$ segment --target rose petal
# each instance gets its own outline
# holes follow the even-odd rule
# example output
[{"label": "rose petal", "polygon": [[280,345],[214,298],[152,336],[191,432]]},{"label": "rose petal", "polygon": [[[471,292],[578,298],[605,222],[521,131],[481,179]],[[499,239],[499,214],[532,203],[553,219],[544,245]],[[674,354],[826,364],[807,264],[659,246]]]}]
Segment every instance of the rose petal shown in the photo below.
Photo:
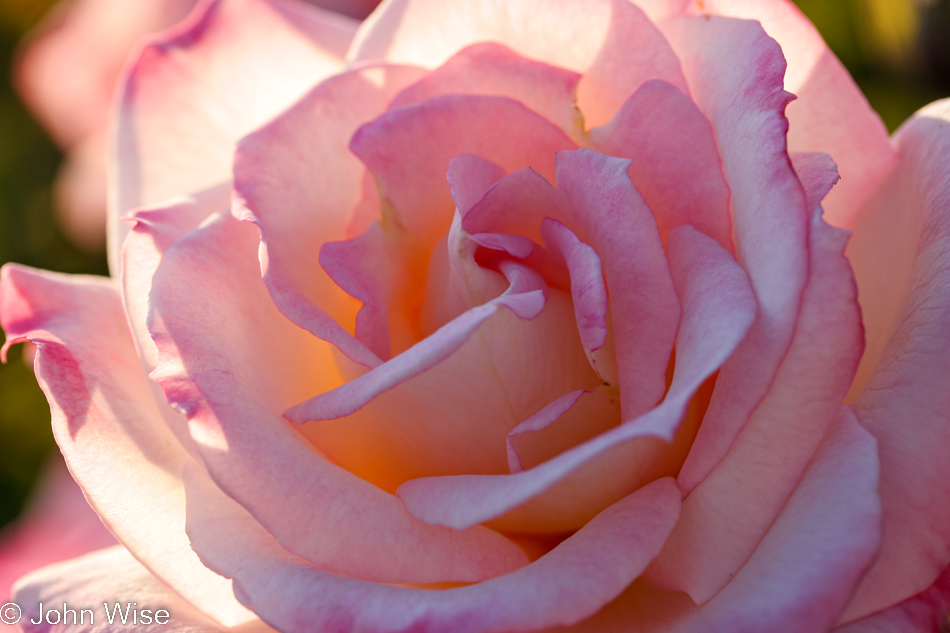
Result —
[{"label": "rose petal", "polygon": [[790,343],[794,330],[808,271],[807,230],[808,217],[805,196],[787,155],[785,135],[788,124],[782,113],[791,96],[782,89],[785,64],[781,49],[757,23],[713,16],[675,18],[664,24],[664,30],[680,56],[695,102],[711,121],[732,193],[733,220],[739,261],[748,272],[759,304],[759,315],[749,335],[720,373],[712,400],[691,452],[677,480],[685,493],[696,487],[724,456],[752,411],[766,393]]},{"label": "rose petal", "polygon": [[[823,223],[816,199],[810,233],[810,275],[793,341],[770,389],[736,439],[728,454],[684,501],[683,514],[660,557],[651,565],[650,581],[667,588],[685,591],[701,605],[725,586],[747,560],[791,494],[823,436],[835,420],[863,350],[863,334],[853,275],[843,252],[848,234]],[[836,179],[835,167],[819,157],[820,162],[798,165],[802,178],[826,191],[825,183]],[[823,180],[813,170],[830,175]]]},{"label": "rose petal", "polygon": [[845,68],[830,50],[817,30],[793,3],[782,0],[699,0],[689,3],[687,11],[693,14],[715,14],[759,21],[766,32],[780,44],[788,64],[784,79],[785,89],[795,94],[798,98],[788,105],[787,114],[789,122],[788,143],[791,152],[825,152],[833,157],[842,176],[842,181],[829,196],[824,205],[828,223],[851,229],[855,213],[874,186],[895,164],[897,156],[889,142],[887,130]]},{"label": "rose petal", "polygon": [[628,173],[654,214],[664,239],[671,229],[683,224],[689,224],[714,238],[728,251],[733,251],[729,211],[730,191],[722,172],[722,165],[709,122],[689,98],[672,85],[658,80],[645,83],[624,105],[610,122],[591,131],[590,137],[596,148],[609,155],[632,159]]},{"label": "rose petal", "polygon": [[881,534],[881,507],[877,492],[879,469],[875,441],[857,422],[849,408],[845,407],[783,510],[749,560],[726,587],[692,617],[674,629],[674,633],[759,633],[764,630],[779,633],[822,633],[828,630],[851,596],[854,586],[878,551]]},{"label": "rose petal", "polygon": [[[321,630],[355,630],[379,633],[413,630],[451,631],[461,633],[540,630],[553,626],[571,624],[590,616],[630,584],[656,552],[675,521],[680,497],[671,479],[655,482],[612,506],[541,559],[516,572],[474,585],[437,591],[390,587],[332,575],[286,553],[240,508],[225,498],[215,498],[195,479],[189,481],[189,500],[195,504],[188,518],[197,525],[195,546],[209,566],[234,578],[241,599],[274,626],[288,633]],[[226,525],[228,529],[209,539],[208,522],[215,526]]]},{"label": "rose petal", "polygon": [[580,75],[565,69],[528,59],[495,42],[478,42],[461,50],[421,80],[403,90],[390,104],[390,108],[398,108],[446,94],[494,95],[508,97],[518,101],[556,125],[572,137],[583,132],[578,112],[574,104],[575,92]]},{"label": "rose petal", "polygon": [[211,476],[224,492],[246,507],[284,546],[329,570],[386,582],[475,581],[513,570],[525,562],[524,554],[508,540],[482,527],[462,533],[427,526],[412,518],[397,499],[325,460],[281,418],[280,412],[315,389],[328,388],[341,380],[333,369],[332,348],[284,319],[269,300],[257,266],[258,233],[253,227],[222,214],[176,242],[166,253],[152,283],[150,328],[159,350],[159,365],[153,375],[162,386],[170,403],[187,414],[192,435]]},{"label": "rose petal", "polygon": [[403,484],[397,492],[414,515],[429,523],[462,528],[503,516],[505,529],[555,532],[578,528],[601,508],[646,482],[655,471],[678,468],[677,453],[680,447],[666,444],[672,442],[690,397],[730,354],[744,337],[755,315],[755,303],[744,271],[712,239],[689,227],[681,227],[671,234],[671,258],[674,276],[685,307],[678,335],[677,358],[672,384],[663,403],[640,418],[632,420],[527,471],[508,475],[471,475],[417,479]]},{"label": "rose petal", "polygon": [[[124,547],[114,546],[62,563],[49,566],[30,574],[16,584],[14,598],[22,607],[20,626],[24,633],[74,633],[100,631],[115,633],[131,632],[214,633],[226,630],[185,602],[132,557]],[[256,618],[240,629],[249,633],[266,633],[274,630]],[[147,624],[141,616],[146,608],[151,612],[152,622]],[[168,617],[161,622],[155,622],[154,617],[162,609]],[[39,603],[43,603],[43,619],[39,617]],[[109,623],[107,612],[113,615],[113,623]],[[50,620],[57,623],[62,619],[66,624],[49,624]],[[121,614],[126,614],[126,622],[122,623]],[[62,614],[68,607],[73,613]],[[114,613],[118,602],[120,614]],[[82,608],[93,612],[81,613]]]},{"label": "rose petal", "polygon": [[535,0],[513,4],[504,0],[481,1],[475,0],[447,3],[436,0],[398,0],[384,5],[362,24],[347,56],[350,62],[376,59],[434,67],[441,64],[456,52],[474,42],[493,41],[503,44],[522,56],[581,73],[583,78],[578,88],[578,103],[589,125],[598,125],[608,121],[631,94],[648,79],[662,79],[684,89],[685,83],[676,57],[663,37],[639,8],[625,0],[592,0],[583,4],[568,2],[551,3]]},{"label": "rose petal", "polygon": [[950,624],[950,566],[937,579],[933,585],[925,591],[896,605],[840,628],[834,629],[834,633],[890,633],[896,631],[911,633],[930,633],[944,629]]},{"label": "rose petal", "polygon": [[454,206],[445,182],[445,174],[451,160],[461,154],[475,154],[497,164],[509,172],[529,166],[554,180],[554,152],[576,146],[559,128],[514,100],[503,97],[468,95],[446,95],[390,111],[355,132],[349,147],[377,177],[381,190],[393,207],[395,221],[430,247],[444,235],[451,223]]},{"label": "rose petal", "polygon": [[274,121],[241,140],[236,153],[234,169],[237,217],[254,221],[261,228],[263,245],[262,262],[265,281],[276,305],[288,318],[322,339],[330,341],[353,361],[371,368],[381,360],[346,330],[355,320],[359,304],[338,287],[320,265],[318,257],[323,243],[344,239],[347,225],[362,194],[363,165],[347,150],[350,137],[360,124],[379,115],[395,93],[418,78],[423,71],[409,67],[371,67],[347,72],[319,84],[298,103]]},{"label": "rose petal", "polygon": [[117,271],[119,250],[127,229],[116,220],[131,209],[159,203],[181,193],[196,191],[227,179],[230,175],[235,141],[297,99],[312,83],[342,69],[341,53],[346,49],[355,25],[354,21],[300,3],[260,0],[212,0],[177,28],[143,46],[130,67],[119,94],[114,161],[115,173],[111,194],[111,267]]},{"label": "rose petal", "polygon": [[882,468],[881,496],[884,504],[885,538],[881,554],[863,581],[845,617],[845,621],[894,604],[926,589],[950,563],[950,462],[946,459],[950,446],[950,426],[947,422],[950,400],[946,386],[950,370],[950,338],[946,325],[950,318],[950,214],[947,202],[950,191],[950,133],[950,101],[942,101],[925,108],[900,130],[896,141],[903,158],[894,180],[886,185],[884,201],[893,199],[891,191],[901,191],[900,206],[890,209],[909,209],[908,215],[919,215],[921,224],[913,267],[900,317],[875,373],[853,406],[860,422],[878,439]]},{"label": "rose petal", "polygon": [[45,273],[10,264],[3,268],[0,292],[0,311],[8,345],[30,340],[37,345],[36,373],[51,405],[53,433],[72,473],[103,522],[149,569],[193,604],[226,626],[247,621],[252,616],[234,600],[229,582],[208,571],[194,556],[184,532],[184,499],[180,476],[188,455],[165,424],[155,404],[132,341],[118,295],[112,283],[106,279]]}]

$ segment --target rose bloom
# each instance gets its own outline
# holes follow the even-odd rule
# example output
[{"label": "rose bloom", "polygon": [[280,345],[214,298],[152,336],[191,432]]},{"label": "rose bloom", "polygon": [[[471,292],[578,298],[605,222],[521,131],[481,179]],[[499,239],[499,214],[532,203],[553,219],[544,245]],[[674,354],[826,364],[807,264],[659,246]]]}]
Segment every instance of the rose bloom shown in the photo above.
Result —
[{"label": "rose bloom", "polygon": [[4,268],[0,312],[10,343],[35,342],[37,375],[52,405],[54,433],[72,474],[120,545],[33,572],[15,586],[24,632],[56,628],[29,622],[38,604],[79,606],[117,600],[171,611],[173,630],[323,632],[651,631],[700,632],[938,631],[950,601],[950,101],[917,113],[891,140],[847,74],[797,8],[782,0],[643,0],[388,0],[359,27],[291,0],[222,0],[204,3],[181,26],[144,47],[126,73],[115,118],[111,186],[110,279],[64,276],[11,265]]}]

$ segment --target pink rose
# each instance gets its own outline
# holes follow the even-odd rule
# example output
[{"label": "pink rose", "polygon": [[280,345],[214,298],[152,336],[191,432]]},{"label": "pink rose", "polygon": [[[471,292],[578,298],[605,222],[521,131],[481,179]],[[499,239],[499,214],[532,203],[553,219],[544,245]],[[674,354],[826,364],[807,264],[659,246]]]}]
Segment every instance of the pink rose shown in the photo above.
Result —
[{"label": "pink rose", "polygon": [[178,627],[325,632],[580,631],[814,632],[933,631],[950,607],[950,333],[950,101],[929,106],[891,140],[840,64],[790,2],[770,1],[389,0],[358,29],[290,0],[219,0],[140,53],[127,75],[115,121],[111,279],[75,278],[11,266],[4,268],[0,313],[11,343],[37,343],[36,373],[50,400],[56,439],[91,504],[122,545],[27,575],[15,588],[25,631],[50,631],[35,605],[136,601],[138,608],[167,608]]}]

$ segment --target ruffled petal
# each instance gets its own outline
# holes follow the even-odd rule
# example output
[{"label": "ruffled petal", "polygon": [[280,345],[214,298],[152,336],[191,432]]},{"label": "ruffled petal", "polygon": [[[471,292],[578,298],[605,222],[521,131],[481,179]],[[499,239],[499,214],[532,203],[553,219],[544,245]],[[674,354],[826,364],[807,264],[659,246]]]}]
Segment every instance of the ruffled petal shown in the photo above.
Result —
[{"label": "ruffled petal", "polygon": [[227,525],[226,531],[199,529],[193,543],[207,565],[234,579],[240,599],[272,625],[287,633],[301,633],[316,630],[356,630],[376,633],[421,630],[479,633],[491,631],[534,631],[584,620],[621,593],[639,574],[659,548],[676,519],[680,496],[671,478],[655,482],[609,508],[545,556],[521,570],[471,586],[435,591],[385,586],[330,574],[284,552],[242,509],[225,498],[213,497],[197,478],[189,482],[189,520],[196,524]]},{"label": "ruffled petal", "polygon": [[197,191],[230,178],[235,141],[295,101],[310,85],[343,68],[342,56],[354,32],[355,21],[296,2],[257,0],[217,0],[208,2],[180,26],[143,46],[130,67],[119,95],[110,200],[111,266],[117,272],[119,250],[127,230],[117,219],[132,209],[152,205],[182,194]]},{"label": "ruffled petal", "polygon": [[[689,227],[680,227],[671,235],[671,258],[674,277],[685,307],[677,344],[677,360],[670,390],[662,404],[639,418],[630,421],[533,468],[511,475],[471,475],[417,479],[402,485],[397,492],[412,513],[428,523],[461,528],[495,519],[494,525],[515,531],[559,532],[577,528],[601,509],[660,474],[677,470],[684,454],[683,438],[676,433],[691,395],[725,361],[744,337],[755,315],[755,303],[746,275],[731,256],[708,237]],[[688,428],[685,446],[692,437]]]},{"label": "ruffled petal", "polygon": [[686,11],[694,15],[709,14],[728,16],[759,21],[766,32],[780,44],[788,64],[784,80],[785,88],[798,97],[786,109],[789,122],[788,140],[789,150],[795,152],[823,152],[831,155],[837,164],[842,180],[825,202],[826,219],[831,225],[851,228],[857,211],[874,186],[896,163],[897,155],[889,143],[887,130],[845,68],[830,50],[817,30],[793,3],[786,0],[696,0],[687,6]]},{"label": "ruffled petal", "polygon": [[[145,568],[120,545],[98,551],[66,562],[52,565],[32,573],[16,583],[14,599],[23,607],[19,626],[24,633],[91,633],[99,631],[114,633],[144,632],[149,633],[216,633],[231,629],[222,627],[185,602]],[[272,629],[256,618],[241,627],[242,633],[273,633]],[[42,617],[38,610],[42,602]]]},{"label": "ruffled petal", "polygon": [[692,101],[673,85],[660,81],[650,81],[645,84],[628,100],[610,122],[591,131],[590,136],[595,148],[609,155],[631,159],[629,176],[653,212],[664,239],[671,229],[684,224],[689,224],[717,240],[727,251],[733,251],[729,211],[730,191],[723,174],[718,150],[709,122]]},{"label": "ruffled petal", "polygon": [[[823,223],[816,199],[810,233],[810,277],[804,295],[795,336],[769,392],[750,417],[726,457],[684,501],[682,517],[658,560],[651,566],[650,580],[660,586],[685,591],[698,603],[703,604],[729,582],[762,539],[797,484],[817,446],[835,420],[863,350],[863,334],[853,275],[843,252],[848,233]],[[827,192],[825,184],[838,178],[833,165],[820,157],[796,166],[802,179]]]},{"label": "ruffled petal", "polygon": [[844,406],[836,423],[825,439],[784,509],[748,561],[727,586],[688,620],[674,629],[672,633],[758,633],[765,631],[780,633],[825,633],[850,599],[855,585],[877,553],[881,536],[881,505],[877,492],[879,465],[874,438],[858,424],[850,410]]},{"label": "ruffled petal", "polygon": [[[950,394],[946,387],[950,374],[950,253],[950,128],[950,100],[927,106],[902,128],[895,139],[903,158],[894,180],[886,184],[880,204],[895,200],[899,203],[886,209],[894,216],[907,214],[919,218],[912,272],[904,289],[906,295],[895,327],[875,373],[853,406],[858,419],[878,439],[882,466],[881,496],[884,503],[885,539],[881,554],[864,580],[845,618],[857,617],[894,604],[928,588],[950,562],[950,462],[946,457],[950,448]],[[895,246],[887,246],[891,232],[877,256],[886,262],[893,248],[902,248],[907,237],[898,233]],[[870,229],[883,230],[893,219],[872,216]]]},{"label": "ruffled petal", "polygon": [[227,626],[247,621],[252,616],[234,600],[229,582],[208,571],[194,556],[184,532],[185,511],[181,472],[189,458],[158,412],[132,341],[118,294],[108,279],[43,273],[14,264],[3,267],[0,304],[3,326],[9,337],[5,346],[29,340],[37,344],[36,373],[51,405],[53,432],[71,472],[102,521],[141,562],[193,604]]},{"label": "ruffled petal", "polygon": [[347,149],[351,135],[361,124],[379,115],[397,92],[420,77],[422,71],[411,67],[383,66],[349,71],[320,83],[286,113],[240,141],[235,158],[234,170],[237,217],[254,221],[262,231],[262,265],[265,282],[276,305],[291,320],[322,339],[332,342],[351,360],[368,368],[380,364],[379,357],[351,334],[359,304],[342,290],[321,267],[319,256],[321,245],[345,238],[347,226],[363,194],[364,167]]},{"label": "ruffled petal", "polygon": [[782,89],[785,64],[781,48],[754,22],[714,16],[673,18],[663,28],[680,57],[695,101],[711,122],[732,194],[733,221],[739,260],[748,273],[759,304],[759,315],[749,335],[720,373],[713,396],[695,443],[677,481],[686,493],[697,486],[726,454],[754,408],[765,395],[791,341],[808,272],[807,230],[809,217],[805,196],[786,151],[787,120],[783,113],[791,96]]},{"label": "ruffled petal", "polygon": [[554,181],[554,156],[557,151],[574,148],[575,144],[555,125],[511,98],[473,95],[445,95],[390,111],[356,131],[350,143],[350,148],[377,178],[383,195],[392,206],[391,219],[430,248],[445,234],[452,222],[454,205],[444,179],[450,160],[462,154],[475,154],[499,165],[508,172],[529,166]]},{"label": "ruffled petal", "polygon": [[408,514],[399,500],[322,458],[279,414],[289,406],[301,401],[315,389],[324,390],[339,384],[330,345],[313,337],[283,318],[270,302],[258,268],[257,253],[259,242],[256,228],[222,214],[176,242],[166,253],[152,283],[150,329],[159,350],[159,365],[153,375],[162,386],[170,403],[187,414],[191,432],[209,472],[221,489],[250,511],[285,547],[324,568],[353,576],[388,582],[475,581],[510,571],[525,563],[525,555],[507,539],[482,527],[464,533],[426,526]]},{"label": "ruffled petal", "polygon": [[661,34],[640,9],[625,0],[593,0],[584,3],[564,2],[551,3],[535,0],[513,4],[504,0],[481,1],[475,0],[447,3],[436,0],[398,0],[385,4],[362,24],[347,57],[349,61],[378,60],[415,64],[431,68],[441,64],[459,50],[474,42],[492,41],[501,43],[523,56],[581,73],[583,77],[578,88],[578,105],[591,126],[608,122],[626,99],[648,79],[662,79],[686,90],[677,58]]}]

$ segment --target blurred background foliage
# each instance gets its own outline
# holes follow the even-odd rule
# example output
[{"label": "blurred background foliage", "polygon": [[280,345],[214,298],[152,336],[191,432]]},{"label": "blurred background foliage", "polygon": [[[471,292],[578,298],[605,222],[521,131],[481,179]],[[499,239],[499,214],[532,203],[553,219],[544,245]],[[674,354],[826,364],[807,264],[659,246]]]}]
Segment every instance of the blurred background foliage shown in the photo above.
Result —
[{"label": "blurred background foliage", "polygon": [[[920,106],[950,93],[950,0],[796,0],[802,11],[813,21],[892,131]],[[64,236],[55,222],[51,185],[63,156],[21,104],[11,85],[11,69],[20,41],[53,4],[55,0],[0,0],[0,263],[11,261],[45,269],[74,273],[107,274],[104,252],[90,253],[76,249]],[[50,428],[48,406],[23,355],[22,346],[13,349],[6,365],[0,366],[0,527],[17,517],[44,463],[56,455]]]}]

